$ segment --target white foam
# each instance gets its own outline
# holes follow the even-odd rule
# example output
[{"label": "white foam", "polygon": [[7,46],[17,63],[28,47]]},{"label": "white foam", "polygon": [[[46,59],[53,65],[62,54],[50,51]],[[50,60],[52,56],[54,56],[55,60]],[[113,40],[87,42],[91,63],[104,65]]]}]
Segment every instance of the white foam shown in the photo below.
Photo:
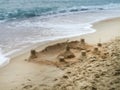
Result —
[{"label": "white foam", "polygon": [[9,58],[5,57],[5,55],[3,55],[1,49],[0,50],[0,68],[8,64],[9,62]]}]

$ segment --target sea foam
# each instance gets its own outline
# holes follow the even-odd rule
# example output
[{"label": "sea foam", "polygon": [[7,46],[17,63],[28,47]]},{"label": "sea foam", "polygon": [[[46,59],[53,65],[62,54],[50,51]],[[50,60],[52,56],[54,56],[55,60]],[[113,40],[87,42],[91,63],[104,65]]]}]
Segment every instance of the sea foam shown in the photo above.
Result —
[{"label": "sea foam", "polygon": [[1,49],[0,50],[0,68],[8,64],[9,62],[9,58],[5,57],[5,55],[3,55]]}]

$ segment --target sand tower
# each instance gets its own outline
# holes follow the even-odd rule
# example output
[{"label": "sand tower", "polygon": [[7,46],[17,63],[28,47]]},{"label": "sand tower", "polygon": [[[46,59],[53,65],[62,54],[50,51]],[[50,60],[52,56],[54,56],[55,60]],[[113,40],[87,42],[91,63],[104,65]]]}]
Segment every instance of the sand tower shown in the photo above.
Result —
[{"label": "sand tower", "polygon": [[85,45],[85,39],[82,38],[80,41],[81,44],[84,45]]},{"label": "sand tower", "polygon": [[86,47],[85,43],[85,39],[81,39],[80,41],[80,45],[79,46],[81,50],[84,50]]},{"label": "sand tower", "polygon": [[83,60],[83,59],[87,58],[86,50],[82,50],[80,54],[79,60]]},{"label": "sand tower", "polygon": [[98,47],[96,47],[93,49],[93,53],[97,55],[100,55],[100,51],[99,51]]},{"label": "sand tower", "polygon": [[84,50],[81,51],[81,56],[84,57],[86,56],[86,51]]},{"label": "sand tower", "polygon": [[30,59],[38,58],[37,57],[37,52],[35,50],[31,50],[30,55]]}]

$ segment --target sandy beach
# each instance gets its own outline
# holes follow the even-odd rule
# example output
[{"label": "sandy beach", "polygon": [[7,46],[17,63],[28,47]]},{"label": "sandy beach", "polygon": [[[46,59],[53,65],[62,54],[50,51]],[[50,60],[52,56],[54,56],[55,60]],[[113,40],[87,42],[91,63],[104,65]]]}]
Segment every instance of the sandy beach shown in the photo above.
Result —
[{"label": "sandy beach", "polygon": [[[81,62],[82,61],[78,60],[79,54],[80,54],[79,49],[73,49],[74,47],[78,47],[75,45],[79,44],[80,39],[84,38],[86,43],[89,45],[85,47],[89,48],[87,49],[93,49],[97,44],[98,43],[102,43],[106,45],[109,44],[112,46],[111,42],[115,42],[112,44],[116,44],[115,38],[119,36],[120,36],[120,17],[116,18],[109,19],[94,23],[92,28],[96,29],[96,32],[94,33],[84,35],[75,37],[58,40],[49,42],[39,46],[33,46],[33,50],[34,48],[37,52],[37,58],[35,59],[31,59],[29,60],[30,53],[30,49],[29,52],[22,53],[24,52],[20,52],[21,54],[11,59],[9,64],[4,67],[0,69],[0,89],[3,90],[58,90],[79,90],[79,88],[78,87],[76,88],[71,87],[66,89],[60,88],[57,87],[61,87],[57,84],[63,85],[60,83],[66,84],[64,83],[68,83],[67,85],[71,83],[66,80],[60,77],[69,78],[67,77],[65,77],[67,71],[74,72],[71,74],[75,74],[79,76],[79,75],[75,73],[78,73],[78,69],[77,71],[75,70],[77,66],[77,69],[81,68],[80,70],[84,69],[82,73],[85,72],[86,68],[86,66],[87,64],[91,63],[87,61]],[[66,42],[68,39],[72,48],[71,52],[72,51],[75,55],[75,58],[65,60],[67,61],[67,63],[71,62],[70,64],[63,63],[60,63],[57,57],[59,54],[63,52],[65,48]],[[97,88],[99,89],[94,88],[94,89],[90,87],[89,89],[87,86],[87,89],[81,87],[83,86],[90,83],[86,82],[89,81],[94,81],[93,78],[90,78],[90,80],[84,78],[88,77],[86,76],[83,74],[79,73],[83,79],[83,85],[82,84],[78,85],[81,89],[80,90],[119,90],[120,88],[120,83],[118,83],[118,89],[112,89],[108,88],[109,86],[110,85],[105,82],[107,82],[108,77],[107,79],[101,78],[102,79],[104,84],[106,83],[106,85],[107,86],[103,86]],[[92,68],[91,72],[95,68],[98,70],[97,67],[95,66],[99,65],[103,65],[96,61],[96,63],[90,64]],[[83,65],[82,68],[78,65],[79,63],[84,64],[82,63],[86,64],[86,65]],[[103,66],[99,67],[98,68],[103,68],[103,71],[107,69],[107,67],[101,67]],[[71,79],[67,80],[70,81],[75,81],[72,79],[73,77],[74,76],[70,76]],[[105,62],[111,64],[109,65],[112,65],[111,60],[109,62],[109,60]],[[114,72],[114,68],[110,67],[108,69],[112,69]],[[90,76],[91,73],[87,73],[86,75]],[[118,76],[116,77],[120,79],[120,77]],[[99,62],[102,63],[105,61],[103,61]],[[77,41],[75,42],[70,42],[72,41]],[[117,45],[119,47],[120,44]],[[65,65],[69,65],[68,67]],[[95,86],[99,86],[99,84]],[[74,64],[71,65],[71,63],[72,63]],[[120,63],[120,62],[118,63],[119,65]],[[108,47],[107,50],[109,49]]]}]

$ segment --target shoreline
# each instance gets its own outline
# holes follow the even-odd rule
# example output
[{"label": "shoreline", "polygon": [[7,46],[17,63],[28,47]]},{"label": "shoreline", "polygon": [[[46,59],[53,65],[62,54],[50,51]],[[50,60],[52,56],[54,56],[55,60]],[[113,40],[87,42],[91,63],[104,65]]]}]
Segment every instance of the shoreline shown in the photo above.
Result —
[{"label": "shoreline", "polygon": [[[22,48],[21,46],[20,49],[13,50],[7,53],[1,54],[3,55],[8,58],[9,58],[10,61],[11,59],[20,55],[23,53],[29,52],[30,49],[34,49],[35,48],[43,45],[46,44],[50,43],[64,39],[66,39],[78,37],[82,35],[74,35],[75,36],[70,36],[62,38],[58,38],[45,41],[43,41],[39,43],[34,43],[29,46],[26,46]],[[111,15],[107,15],[111,12],[113,13],[113,11],[107,11],[108,12],[104,15],[106,16],[101,16],[105,11],[106,13],[105,9],[104,11],[100,11],[99,14],[98,13],[97,11],[95,14],[95,15],[91,13],[91,11],[86,13],[89,15],[87,16],[92,15],[93,15],[93,17],[97,15],[97,13],[99,16],[100,13],[100,17],[96,18],[96,19],[91,21],[91,20],[88,19],[91,17],[87,18],[89,17],[85,18],[85,20],[86,21],[87,21],[86,23],[83,22],[84,20],[84,19],[82,21],[82,18],[81,20],[85,25],[88,21],[88,24],[89,22],[90,26],[89,29],[93,29],[90,27],[95,23],[108,19],[115,18],[119,18],[120,17],[119,13],[118,15],[115,14]],[[61,15],[54,15],[56,16],[52,15],[54,16],[50,15],[52,16],[45,18],[41,18],[37,17],[35,18],[39,20],[42,20],[43,19],[44,22],[44,19],[50,19],[50,22],[52,18],[54,22],[54,18],[58,18],[59,21],[60,17],[62,19],[68,18],[73,17],[71,18],[76,17],[81,18],[81,17],[82,16],[83,17],[86,12],[81,12],[83,13],[79,12],[74,12],[76,13],[67,14],[63,15],[65,14]],[[85,35],[90,34],[88,33],[84,34],[83,35]],[[36,19],[34,18],[31,18],[31,20],[34,19]],[[117,9],[115,12],[116,14]],[[81,14],[81,16],[80,16],[79,15]],[[48,21],[50,24],[49,20]],[[95,12],[94,10],[93,12]],[[79,21],[78,19],[77,21]]]},{"label": "shoreline", "polygon": [[[18,54],[7,55],[11,57],[11,59],[10,60],[20,56],[23,54],[24,54],[28,53],[31,49],[35,49],[35,50],[39,51],[43,49],[48,46],[53,45],[57,43],[65,42],[69,39],[71,41],[75,40],[79,40],[79,38],[82,38],[88,39],[89,43],[95,44],[96,43],[100,42],[99,41],[103,43],[106,42],[106,40],[102,40],[104,41],[100,40],[101,37],[97,37],[100,39],[96,40],[98,41],[93,43],[92,41],[89,40],[89,38],[86,38],[86,36],[90,36],[90,37],[94,34],[98,32],[98,31],[100,31],[95,29],[99,27],[95,26],[100,23],[105,22],[109,20],[113,20],[120,19],[120,17],[113,17],[111,18],[103,19],[99,21],[100,20],[95,21],[91,23],[92,27],[91,25],[90,29],[94,29],[96,31],[94,32],[88,33],[81,35],[73,36],[69,37],[61,38],[58,39],[45,41],[38,43],[26,48],[25,47],[23,52],[23,50],[21,50],[17,52],[14,52]],[[112,39],[111,37],[111,39],[107,40],[108,41]],[[112,38],[115,38],[116,36],[115,34],[115,37]],[[120,36],[120,35],[116,35],[119,36]]]},{"label": "shoreline", "polygon": [[[2,90],[6,90],[10,89],[17,90],[16,87],[21,87],[21,84],[27,84],[32,83],[33,84],[42,83],[46,83],[50,84],[52,80],[56,77],[59,77],[63,75],[64,73],[63,71],[57,68],[52,66],[39,64],[26,62],[25,59],[28,59],[30,52],[28,52],[32,49],[27,48],[29,49],[28,51],[20,52],[21,54],[18,55],[18,56],[11,58],[10,63],[4,67],[0,69],[0,87]],[[120,17],[118,18],[114,18],[101,21],[94,23],[92,28],[96,29],[96,32],[89,34],[79,36],[75,37],[68,38],[44,43],[43,44],[39,46],[40,45],[36,45],[32,48],[36,50],[36,51],[40,51],[42,50],[48,46],[49,46],[53,45],[57,43],[61,43],[67,41],[69,39],[70,41],[79,40],[82,38],[84,38],[85,39],[87,43],[89,43],[93,45],[97,45],[95,44],[99,42],[104,43],[106,43],[120,35],[120,25],[119,27],[120,21]],[[30,79],[32,79],[32,82],[28,81],[25,80],[30,78]],[[49,56],[48,57],[49,59]]]},{"label": "shoreline", "polygon": [[[27,57],[25,58],[28,58],[30,50],[33,49],[38,50],[36,51],[40,51],[46,47],[50,45],[52,45],[58,43],[64,42],[68,40],[69,38],[70,41],[75,40],[79,40],[79,38],[84,38],[88,39],[88,41],[90,41],[89,43],[93,42],[91,41],[90,40],[91,39],[86,38],[86,36],[90,36],[90,37],[95,33],[99,31],[95,29],[98,27],[93,27],[100,23],[105,21],[110,20],[119,19],[120,17],[116,16],[118,17],[112,16],[114,17],[111,17],[99,20],[94,21],[90,23],[92,26],[88,28],[90,29],[94,29],[95,31],[96,32],[87,33],[82,35],[72,36],[68,37],[70,36],[66,37],[57,39],[45,41],[31,45],[31,46],[24,48],[21,50],[20,48],[19,50],[14,52],[14,50],[12,54],[5,55],[9,60],[6,61],[8,62],[3,64],[5,65],[1,65],[1,68],[3,68],[11,62],[12,59],[13,61],[13,59],[18,57],[24,54],[26,54]],[[99,38],[98,41],[98,42],[101,41],[102,43],[102,39],[99,39],[102,37],[96,37]],[[104,40],[103,42],[105,42]],[[96,41],[95,43],[97,43]],[[24,49],[24,51],[22,50]]]}]

